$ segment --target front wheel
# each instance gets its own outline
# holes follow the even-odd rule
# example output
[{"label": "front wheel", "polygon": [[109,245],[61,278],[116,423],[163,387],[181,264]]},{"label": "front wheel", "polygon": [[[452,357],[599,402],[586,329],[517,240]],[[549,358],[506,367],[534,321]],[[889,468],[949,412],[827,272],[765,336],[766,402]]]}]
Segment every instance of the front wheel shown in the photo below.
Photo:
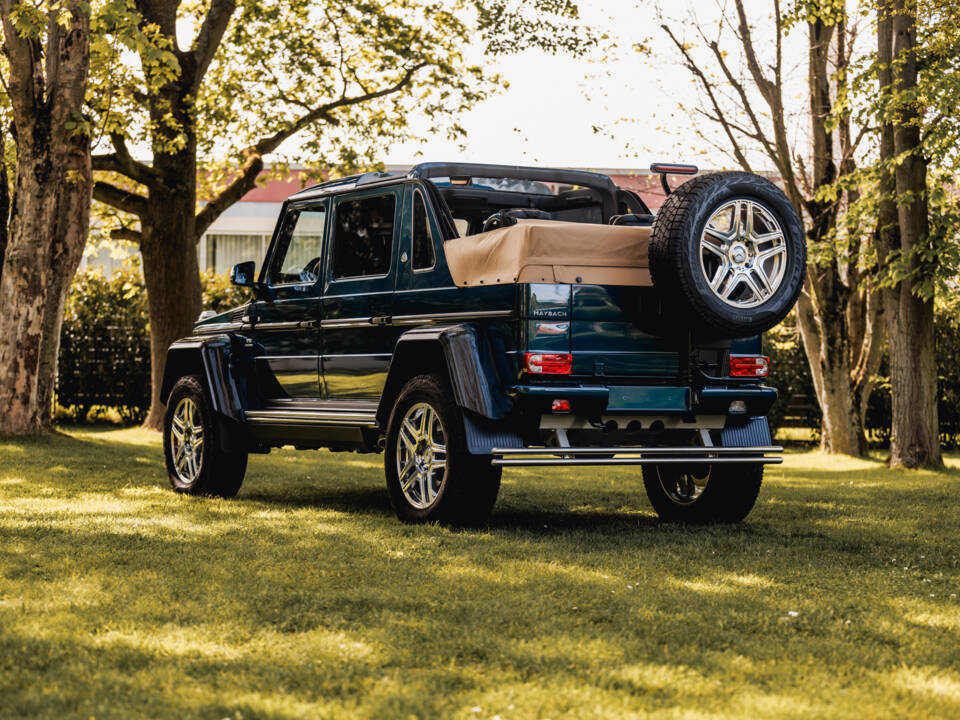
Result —
[{"label": "front wheel", "polygon": [[199,376],[185,376],[176,383],[169,397],[164,421],[163,442],[166,468],[170,484],[177,492],[194,495],[235,496],[242,484],[247,464],[247,453],[239,451],[228,452],[221,449],[220,436],[221,429],[215,417]]},{"label": "front wheel", "polygon": [[707,523],[736,523],[742,521],[749,513],[755,504],[762,482],[763,466],[759,464],[737,464],[698,465],[656,464],[642,466],[642,474],[646,491],[652,505],[662,520],[668,522]]},{"label": "front wheel", "polygon": [[451,392],[442,378],[436,375],[421,375],[410,380],[400,392],[388,422],[384,457],[387,487],[392,505],[399,519],[410,523],[440,522],[457,525],[478,526],[486,521],[495,503],[500,484],[501,469],[491,465],[489,458],[469,454],[460,409],[450,400]]}]

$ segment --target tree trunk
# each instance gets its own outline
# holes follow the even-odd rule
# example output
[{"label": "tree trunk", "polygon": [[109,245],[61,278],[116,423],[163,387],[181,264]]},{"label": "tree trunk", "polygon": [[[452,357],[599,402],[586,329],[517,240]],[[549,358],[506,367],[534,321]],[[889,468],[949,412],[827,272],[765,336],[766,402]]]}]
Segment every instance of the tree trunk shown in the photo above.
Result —
[{"label": "tree trunk", "polygon": [[[911,254],[929,244],[926,190],[926,165],[921,153],[920,108],[913,104],[899,109],[893,124],[881,126],[881,155],[883,159],[902,158],[886,181],[887,189],[881,205],[881,255],[884,259],[897,248],[909,258],[908,275],[884,293],[891,371],[892,431],[889,465],[912,468],[943,466],[938,434],[937,385],[933,298],[925,300],[915,295],[912,276],[920,264]],[[896,0],[892,9],[881,7],[878,28],[878,56],[882,66],[879,78],[880,92],[892,89],[898,93],[914,89],[917,83],[916,36],[916,17],[903,0]]]},{"label": "tree trunk", "polygon": [[859,395],[852,386],[852,376],[850,362],[850,343],[846,333],[846,320],[831,313],[824,313],[823,308],[816,308],[806,292],[798,304],[798,323],[818,402],[822,412],[821,429],[821,448],[824,452],[857,455],[865,454],[867,448]]},{"label": "tree trunk", "polygon": [[[201,309],[202,294],[196,248],[195,227],[195,184],[185,181],[186,186],[165,197],[151,197],[150,213],[142,222],[142,239],[140,244],[144,279],[147,292],[151,358],[151,406],[143,426],[161,430],[165,408],[160,396],[167,351],[172,342],[190,333]],[[183,169],[182,178],[195,178],[195,168]]]},{"label": "tree trunk", "polygon": [[[89,9],[77,0],[63,8],[69,15],[51,14],[44,53],[42,38],[21,35],[14,25],[10,3],[3,5],[4,50],[8,60],[8,88],[17,141],[16,173],[7,247],[0,276],[0,413],[0,434],[26,434],[40,431],[49,426],[49,380],[41,380],[52,351],[45,342],[58,322],[63,302],[49,296],[70,281],[86,240],[92,182],[89,138],[74,127],[83,107],[89,63]],[[54,272],[69,273],[69,278],[54,278]]]},{"label": "tree trunk", "polygon": [[6,160],[6,134],[4,130],[0,128],[0,274],[2,274],[5,253],[8,242],[8,227],[10,208],[10,194]]},{"label": "tree trunk", "polygon": [[57,208],[55,235],[56,240],[48,272],[48,280],[44,312],[38,382],[38,406],[41,424],[48,428],[52,426],[53,412],[62,324],[65,304],[70,285],[80,264],[88,234],[92,189],[92,172],[88,144],[86,153],[78,153],[65,159],[68,183],[63,189]]}]

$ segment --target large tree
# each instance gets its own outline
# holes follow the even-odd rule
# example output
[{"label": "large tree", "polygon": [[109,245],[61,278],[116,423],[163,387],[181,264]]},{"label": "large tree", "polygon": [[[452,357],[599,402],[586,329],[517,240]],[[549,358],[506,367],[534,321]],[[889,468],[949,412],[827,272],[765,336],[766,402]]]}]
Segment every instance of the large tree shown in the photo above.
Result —
[{"label": "large tree", "polygon": [[[934,309],[937,279],[955,273],[957,234],[955,199],[935,186],[955,178],[957,133],[956,104],[960,99],[960,88],[956,79],[960,39],[955,2],[917,2],[913,0],[880,0],[877,6],[876,114],[880,128],[879,179],[880,200],[878,212],[881,221],[878,249],[887,280],[883,292],[889,338],[892,406],[892,431],[890,465],[907,467],[940,466],[942,462],[939,440]],[[947,171],[947,177],[929,178],[931,164]],[[942,199],[940,208],[931,205],[931,184],[934,197]],[[943,201],[955,211],[944,211]]]},{"label": "large tree", "polygon": [[[210,0],[190,3],[179,0],[133,0],[129,14],[115,14],[112,33],[118,40],[96,66],[103,69],[96,108],[113,150],[94,157],[94,169],[110,174],[97,180],[93,196],[121,213],[113,236],[135,242],[141,253],[149,306],[153,395],[146,426],[159,427],[164,409],[158,395],[168,345],[189,331],[200,310],[200,290],[196,242],[223,211],[253,188],[267,157],[296,135],[302,155],[316,167],[344,170],[375,166],[386,145],[411,136],[411,118],[428,118],[433,126],[457,133],[456,115],[491,92],[500,81],[469,60],[471,38],[483,38],[490,53],[511,52],[531,45],[553,49],[578,50],[591,42],[589,33],[575,33],[576,5],[569,0],[537,0],[525,3],[502,0],[383,0],[351,4],[328,0]],[[150,146],[151,162],[137,161],[130,149],[135,144]],[[139,67],[131,66],[115,48],[122,45],[137,52]]]},{"label": "large tree", "polygon": [[83,0],[45,1],[0,0],[6,66],[2,73],[16,155],[10,215],[7,220],[7,176],[0,177],[0,209],[4,226],[0,241],[0,434],[23,434],[45,429],[50,423],[52,392],[66,289],[80,261],[87,235],[92,181],[89,126],[83,114],[90,59],[90,4]]},{"label": "large tree", "polygon": [[[723,131],[719,142],[701,127],[700,136],[726,153],[746,171],[753,172],[756,159],[774,169],[794,208],[803,219],[807,233],[809,261],[805,285],[798,304],[797,318],[818,401],[822,409],[821,446],[825,451],[858,455],[866,452],[863,419],[882,351],[883,331],[878,296],[870,283],[873,233],[846,222],[842,211],[857,199],[857,189],[837,181],[852,172],[863,132],[852,127],[849,113],[836,106],[838,97],[844,96],[856,32],[850,25],[842,1],[828,0],[793,3],[787,12],[778,0],[768,0],[765,9],[770,15],[769,37],[758,45],[752,18],[759,17],[752,2],[749,17],[743,0],[734,0],[733,16],[722,15],[718,34],[710,37],[701,23],[687,22],[687,29],[696,34],[697,43],[689,42],[673,24],[662,25],[702,92],[702,105],[694,112]],[[787,76],[783,65],[794,66],[800,58],[784,58],[784,46],[789,31],[802,26],[806,31],[807,105],[805,113],[809,144],[792,143]]]}]

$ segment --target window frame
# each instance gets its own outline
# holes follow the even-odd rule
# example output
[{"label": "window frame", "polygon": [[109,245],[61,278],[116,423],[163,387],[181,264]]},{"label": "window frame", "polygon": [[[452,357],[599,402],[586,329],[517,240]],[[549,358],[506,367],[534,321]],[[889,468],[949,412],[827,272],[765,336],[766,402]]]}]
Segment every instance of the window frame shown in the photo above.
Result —
[{"label": "window frame", "polygon": [[[437,249],[431,226],[429,208],[424,194],[419,186],[415,186],[412,194],[411,221],[410,248],[410,268],[413,274],[421,274],[434,271],[437,267]],[[414,245],[416,238],[416,205],[418,196],[423,205],[424,213],[424,221],[432,252],[433,263],[429,267],[423,268],[415,268],[414,263],[415,254]]]},{"label": "window frame", "polygon": [[[387,189],[357,193],[347,193],[334,197],[331,208],[333,223],[330,224],[330,232],[329,248],[325,262],[328,283],[352,282],[382,279],[390,277],[394,264],[395,246],[397,242],[398,218],[398,210],[401,204],[395,188],[391,187]],[[389,251],[389,258],[386,271],[381,274],[342,276],[338,277],[333,274],[336,260],[336,231],[337,213],[340,205],[344,203],[372,198],[390,196],[394,203],[394,213]]]},{"label": "window frame", "polygon": [[[312,289],[317,287],[323,279],[323,270],[329,245],[329,225],[330,209],[328,200],[324,198],[306,200],[292,204],[288,204],[283,210],[283,219],[279,226],[269,250],[267,259],[263,267],[261,282],[272,289],[293,288],[299,288]],[[274,284],[269,281],[279,249],[279,243],[284,233],[288,232],[291,215],[297,212],[297,221],[301,212],[312,210],[322,208],[325,214],[325,219],[323,233],[321,240],[320,272],[313,283],[300,282],[280,283]],[[289,252],[289,242],[286,251]]]}]

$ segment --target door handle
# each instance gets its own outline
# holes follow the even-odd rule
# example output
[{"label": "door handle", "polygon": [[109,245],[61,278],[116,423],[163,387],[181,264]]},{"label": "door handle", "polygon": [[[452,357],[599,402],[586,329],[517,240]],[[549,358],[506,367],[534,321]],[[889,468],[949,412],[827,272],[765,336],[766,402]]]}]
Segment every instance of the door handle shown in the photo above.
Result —
[{"label": "door handle", "polygon": [[388,325],[392,324],[392,317],[385,315],[381,315],[379,316],[375,316],[370,319],[371,324],[376,325]]}]

